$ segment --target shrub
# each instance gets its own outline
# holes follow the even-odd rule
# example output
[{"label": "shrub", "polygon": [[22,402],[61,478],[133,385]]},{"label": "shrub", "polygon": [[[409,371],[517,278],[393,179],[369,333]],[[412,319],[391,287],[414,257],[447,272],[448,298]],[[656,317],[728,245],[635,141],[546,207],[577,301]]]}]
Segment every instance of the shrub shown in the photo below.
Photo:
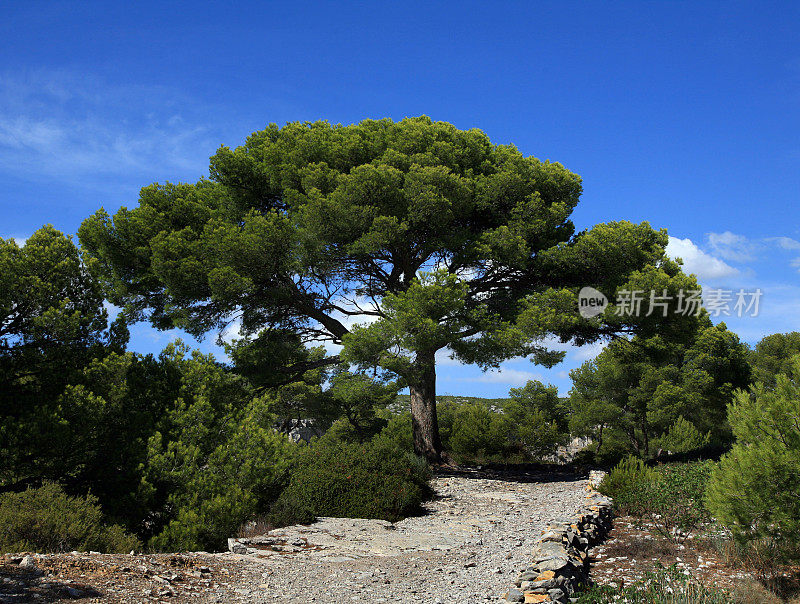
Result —
[{"label": "shrub", "polygon": [[[272,428],[266,399],[255,399],[242,411],[232,411],[224,415],[214,413],[206,397],[200,397],[191,405],[178,408],[173,415],[180,431],[176,430],[171,441],[158,434],[150,439],[146,476],[153,491],[167,493],[164,503],[157,512],[164,523],[148,543],[152,548],[163,551],[181,551],[194,550],[219,551],[224,549],[227,538],[233,536],[244,522],[266,512],[285,486],[290,465],[296,446]],[[210,430],[216,421],[216,430]]]},{"label": "shrub", "polygon": [[613,498],[616,509],[620,513],[638,516],[645,514],[644,505],[647,499],[648,493],[657,478],[654,470],[650,468],[640,459],[633,456],[629,456],[620,461],[606,476],[597,488],[600,492]]},{"label": "shrub", "polygon": [[510,424],[507,417],[502,413],[494,411],[484,404],[478,403],[469,403],[460,406],[455,413],[450,440],[451,452],[459,459],[483,458],[490,457],[502,458],[508,456],[512,450],[512,446],[509,442]]},{"label": "shrub", "polygon": [[776,555],[786,560],[800,559],[800,549],[797,539],[800,526],[800,424],[800,356],[795,358],[791,375],[778,375],[774,389],[759,383],[748,392],[739,391],[729,409],[729,419],[737,441],[729,454],[724,455],[711,477],[707,494],[707,504],[712,514],[731,531],[735,539],[741,542],[757,541],[773,549]]},{"label": "shrub", "polygon": [[728,594],[722,590],[706,588],[693,578],[678,570],[676,566],[666,568],[657,565],[654,570],[649,572],[641,579],[623,588],[616,588],[608,586],[597,586],[581,594],[577,601],[581,604],[604,604],[608,603],[631,604],[728,604],[731,600]]},{"label": "shrub", "polygon": [[410,412],[407,411],[400,414],[394,415],[390,417],[386,426],[381,432],[379,437],[383,442],[387,442],[400,449],[407,452],[413,452],[413,444],[412,421]]},{"label": "shrub", "polygon": [[77,550],[82,551],[94,550],[111,553],[121,553],[140,548],[141,544],[136,538],[128,534],[119,526],[104,523],[103,514],[95,497],[91,495],[80,497],[69,496],[57,483],[45,483],[41,488],[28,488],[25,492],[0,494],[0,552],[14,552],[33,551],[47,553]]},{"label": "shrub", "polygon": [[713,467],[713,462],[699,462],[665,465],[655,469],[649,468],[638,458],[628,457],[612,470],[600,485],[600,491],[614,498],[615,505],[620,512],[649,520],[657,531],[665,537],[676,542],[684,541],[696,528],[709,519],[704,503],[704,495],[708,478]]},{"label": "shrub", "polygon": [[523,388],[510,389],[510,397],[505,406],[504,412],[509,422],[511,430],[511,438],[529,457],[537,459],[553,454],[559,445],[566,444],[568,437],[568,407],[559,400],[557,387],[547,386],[537,381],[530,381]]},{"label": "shrub", "polygon": [[714,465],[712,461],[672,464],[659,467],[654,481],[647,491],[647,498],[640,507],[653,523],[657,531],[672,541],[682,542],[695,530],[710,518],[704,503],[704,495],[710,474]]},{"label": "shrub", "polygon": [[421,503],[433,494],[428,482],[430,475],[427,465],[423,460],[397,447],[389,436],[378,435],[369,442],[361,444],[338,441],[326,435],[305,448],[299,455],[290,483],[273,506],[270,522],[276,525],[307,523],[317,516],[376,518],[393,522],[420,511]]}]

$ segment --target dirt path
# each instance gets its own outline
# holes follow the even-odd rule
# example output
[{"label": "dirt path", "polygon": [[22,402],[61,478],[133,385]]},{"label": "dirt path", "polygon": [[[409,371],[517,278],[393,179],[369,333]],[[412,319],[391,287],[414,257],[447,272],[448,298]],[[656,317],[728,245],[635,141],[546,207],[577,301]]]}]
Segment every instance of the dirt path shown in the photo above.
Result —
[{"label": "dirt path", "polygon": [[[311,526],[283,528],[234,548],[240,553],[164,555],[152,556],[71,555],[49,556],[33,560],[37,568],[55,575],[37,580],[52,585],[47,591],[29,584],[26,595],[40,594],[39,602],[59,597],[85,601],[254,602],[384,602],[469,603],[500,600],[522,568],[526,566],[534,542],[548,522],[573,514],[583,503],[585,480],[535,475],[480,475],[438,476],[433,483],[438,497],[427,505],[428,514],[393,524],[371,520],[323,519]],[[0,588],[0,602],[37,601],[19,599],[23,594],[4,581]],[[26,581],[14,576],[11,581]]]}]

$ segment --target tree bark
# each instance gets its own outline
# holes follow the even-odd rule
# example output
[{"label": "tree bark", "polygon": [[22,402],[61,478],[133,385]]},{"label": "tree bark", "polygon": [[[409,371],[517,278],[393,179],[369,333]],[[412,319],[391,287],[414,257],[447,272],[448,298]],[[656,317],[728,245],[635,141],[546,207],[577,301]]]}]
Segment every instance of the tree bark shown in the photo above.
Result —
[{"label": "tree bark", "polygon": [[436,380],[434,352],[417,353],[415,377],[409,381],[411,404],[412,425],[414,450],[416,454],[425,458],[429,463],[438,464],[442,463],[442,447],[439,433],[436,404],[436,393],[435,384]]}]

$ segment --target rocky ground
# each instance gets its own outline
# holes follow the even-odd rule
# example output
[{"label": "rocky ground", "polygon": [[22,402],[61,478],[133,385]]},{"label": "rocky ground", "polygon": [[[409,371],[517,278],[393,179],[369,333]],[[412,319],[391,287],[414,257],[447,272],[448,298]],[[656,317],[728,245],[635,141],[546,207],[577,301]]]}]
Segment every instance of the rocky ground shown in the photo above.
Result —
[{"label": "rocky ground", "polygon": [[659,535],[651,523],[630,517],[623,516],[615,518],[613,528],[603,543],[592,549],[590,559],[592,580],[598,584],[617,588],[634,583],[658,565],[665,567],[676,566],[681,572],[692,577],[704,586],[726,589],[735,602],[770,604],[782,602],[800,603],[800,568],[788,568],[773,577],[773,591],[783,592],[786,599],[782,600],[766,589],[758,579],[758,573],[753,569],[745,569],[735,560],[729,558],[720,544],[703,531],[692,535],[682,543],[674,543]]},{"label": "rocky ground", "polygon": [[644,522],[630,517],[620,517],[615,519],[613,528],[605,542],[593,549],[591,559],[593,580],[599,584],[614,585],[626,585],[640,579],[657,565],[668,567],[675,565],[682,571],[696,578],[704,585],[731,589],[744,580],[751,580],[754,573],[728,567],[720,554],[698,543],[696,539],[690,538],[684,543],[673,543],[660,536]]},{"label": "rocky ground", "polygon": [[233,546],[240,553],[149,555],[66,554],[25,558],[7,556],[0,567],[0,602],[51,601],[62,599],[111,602],[314,602],[471,603],[501,600],[521,569],[526,568],[533,545],[548,522],[573,514],[584,500],[586,481],[567,476],[467,472],[454,475],[440,475],[432,482],[438,496],[426,506],[428,514],[394,523],[365,520],[324,519],[308,527],[291,527]]}]

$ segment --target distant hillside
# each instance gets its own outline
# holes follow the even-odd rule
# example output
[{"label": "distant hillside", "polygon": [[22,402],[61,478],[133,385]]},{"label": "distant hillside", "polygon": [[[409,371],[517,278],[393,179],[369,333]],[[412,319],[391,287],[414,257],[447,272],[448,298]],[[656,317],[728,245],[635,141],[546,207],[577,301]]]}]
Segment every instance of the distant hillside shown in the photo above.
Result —
[{"label": "distant hillside", "polygon": [[[503,398],[488,398],[453,395],[440,395],[436,397],[439,404],[446,403],[464,404],[467,403],[479,403],[491,406],[503,407],[508,399],[507,397]],[[397,395],[397,404],[407,408],[410,403],[410,395]]]},{"label": "distant hillside", "polygon": [[[504,408],[506,404],[510,399],[508,397],[496,398],[489,398],[454,395],[437,395],[437,404],[450,403],[456,404],[477,403],[484,404],[491,407]],[[403,395],[398,395],[396,404],[392,406],[394,411],[408,409],[410,402],[410,395],[407,394]],[[567,404],[567,397],[559,397],[562,404]]]}]

